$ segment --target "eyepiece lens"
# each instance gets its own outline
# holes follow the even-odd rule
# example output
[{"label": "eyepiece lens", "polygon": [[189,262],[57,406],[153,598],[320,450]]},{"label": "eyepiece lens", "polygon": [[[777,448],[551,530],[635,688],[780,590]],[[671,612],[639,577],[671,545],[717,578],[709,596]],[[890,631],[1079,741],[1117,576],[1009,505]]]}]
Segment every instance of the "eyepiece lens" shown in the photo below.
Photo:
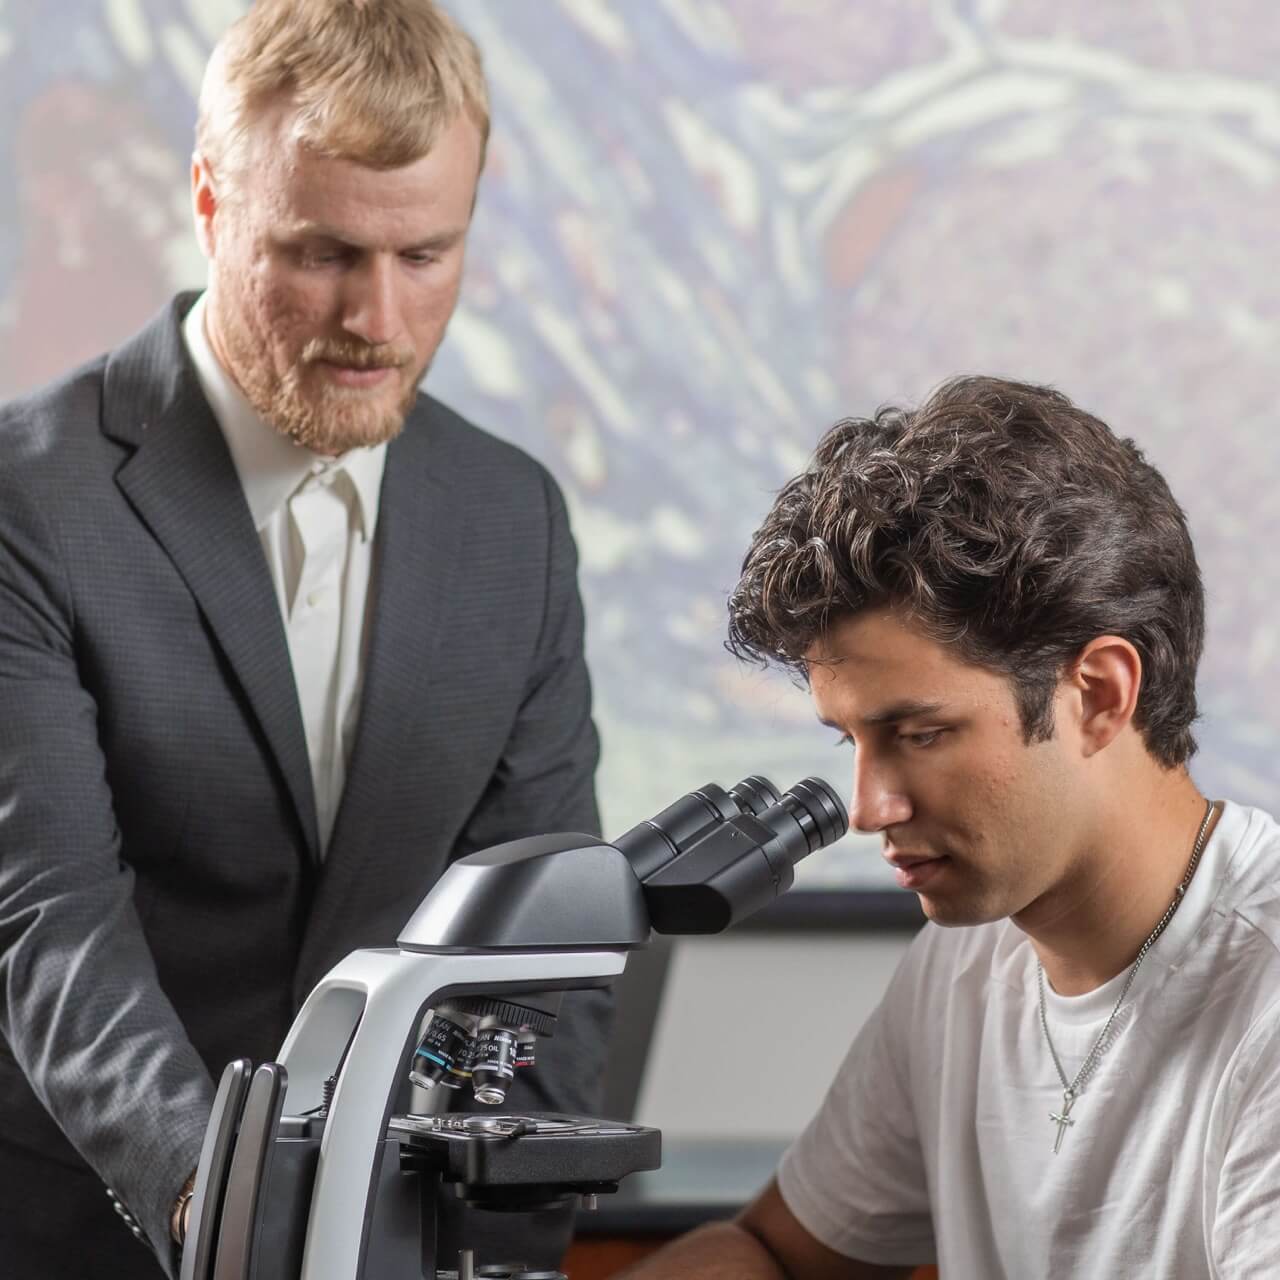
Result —
[{"label": "eyepiece lens", "polygon": [[822,778],[810,777],[798,782],[781,796],[781,803],[795,819],[803,831],[810,852],[830,844],[844,835],[848,828],[847,810],[836,792]]},{"label": "eyepiece lens", "polygon": [[758,775],[746,777],[728,792],[741,812],[757,816],[779,802],[779,795],[775,787],[768,779]]}]

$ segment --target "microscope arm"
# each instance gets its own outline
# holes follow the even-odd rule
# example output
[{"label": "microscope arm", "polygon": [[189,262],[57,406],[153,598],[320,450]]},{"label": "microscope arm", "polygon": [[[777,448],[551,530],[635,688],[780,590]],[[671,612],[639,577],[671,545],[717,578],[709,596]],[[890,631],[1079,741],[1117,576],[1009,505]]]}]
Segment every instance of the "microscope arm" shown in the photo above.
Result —
[{"label": "microscope arm", "polygon": [[366,1210],[377,1178],[379,1153],[403,1069],[424,1012],[450,994],[590,987],[612,979],[625,967],[625,951],[522,952],[478,954],[359,950],[340,962],[308,997],[282,1049],[279,1059],[288,1072],[287,1108],[293,1115],[321,1104],[324,1078],[336,1072],[337,1079],[323,1136],[313,1190],[300,1280],[350,1280],[361,1275],[370,1222]]}]

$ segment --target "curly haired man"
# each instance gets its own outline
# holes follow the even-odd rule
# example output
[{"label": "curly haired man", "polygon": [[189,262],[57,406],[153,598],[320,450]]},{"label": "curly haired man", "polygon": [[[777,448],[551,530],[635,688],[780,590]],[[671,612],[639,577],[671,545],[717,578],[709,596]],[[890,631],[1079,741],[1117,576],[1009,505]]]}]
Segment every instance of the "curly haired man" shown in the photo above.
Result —
[{"label": "curly haired man", "polygon": [[1029,1280],[1033,1277],[1264,1277],[1280,1273],[1280,829],[1265,812],[1201,796],[1188,772],[1204,626],[1203,588],[1183,513],[1139,448],[1050,388],[974,376],[946,383],[916,411],[890,409],[833,427],[805,471],[785,486],[753,541],[730,606],[730,648],[801,672],[819,715],[853,748],[852,826],[882,836],[884,854],[929,919],[840,1069],[827,1097],[767,1188],[736,1222],[704,1228],[643,1265],[634,1276],[839,1279],[900,1276],[934,1260],[947,1280]]}]

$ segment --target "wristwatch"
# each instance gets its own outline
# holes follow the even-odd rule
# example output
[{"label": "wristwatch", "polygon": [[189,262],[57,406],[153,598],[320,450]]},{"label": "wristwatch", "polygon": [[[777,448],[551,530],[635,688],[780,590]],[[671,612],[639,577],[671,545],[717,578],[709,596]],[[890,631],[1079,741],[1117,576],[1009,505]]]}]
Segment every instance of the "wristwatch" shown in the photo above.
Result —
[{"label": "wristwatch", "polygon": [[187,1225],[187,1214],[189,1205],[194,1193],[196,1176],[194,1172],[187,1179],[174,1204],[170,1219],[171,1233],[175,1241],[180,1245],[184,1244]]}]

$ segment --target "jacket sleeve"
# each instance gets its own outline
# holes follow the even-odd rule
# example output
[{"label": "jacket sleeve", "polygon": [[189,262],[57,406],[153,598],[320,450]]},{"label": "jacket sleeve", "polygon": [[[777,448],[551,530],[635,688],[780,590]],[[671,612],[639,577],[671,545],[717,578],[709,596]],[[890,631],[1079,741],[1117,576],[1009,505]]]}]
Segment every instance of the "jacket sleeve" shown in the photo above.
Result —
[{"label": "jacket sleeve", "polygon": [[134,873],[124,861],[98,735],[95,703],[78,674],[75,604],[63,573],[55,532],[43,517],[38,500],[12,473],[0,475],[0,1033],[32,1089],[76,1149],[129,1208],[164,1266],[173,1267],[167,1220],[174,1198],[197,1159],[212,1096],[212,1082],[159,983],[133,900]]}]

